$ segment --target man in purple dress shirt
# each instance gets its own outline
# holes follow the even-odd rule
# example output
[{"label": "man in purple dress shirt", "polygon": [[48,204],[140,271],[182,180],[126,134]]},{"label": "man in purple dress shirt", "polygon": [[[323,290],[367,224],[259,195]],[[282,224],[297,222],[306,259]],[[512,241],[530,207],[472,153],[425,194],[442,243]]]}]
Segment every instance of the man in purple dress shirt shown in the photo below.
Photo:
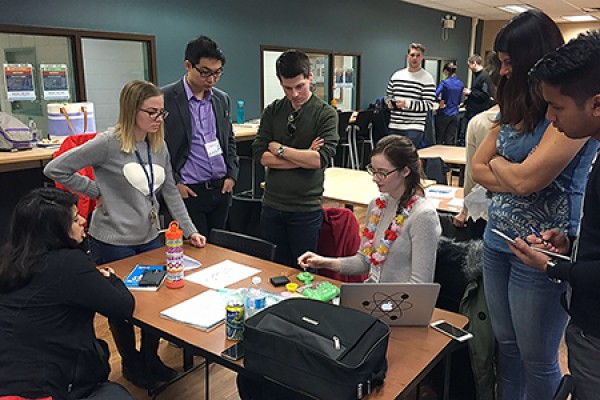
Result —
[{"label": "man in purple dress shirt", "polygon": [[171,114],[165,121],[165,136],[178,189],[185,203],[191,218],[201,234],[207,236],[212,228],[224,229],[233,189],[238,176],[239,166],[235,139],[230,118],[231,101],[228,94],[214,87],[222,74],[225,58],[221,50],[214,41],[205,36],[201,36],[187,43],[184,63],[187,73],[182,79],[163,87],[165,108]]}]

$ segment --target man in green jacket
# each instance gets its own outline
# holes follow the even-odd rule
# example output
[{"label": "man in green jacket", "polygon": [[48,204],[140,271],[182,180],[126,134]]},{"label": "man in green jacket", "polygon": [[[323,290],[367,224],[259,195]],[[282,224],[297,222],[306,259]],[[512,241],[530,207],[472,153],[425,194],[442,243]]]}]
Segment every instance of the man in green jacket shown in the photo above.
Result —
[{"label": "man in green jacket", "polygon": [[339,137],[337,130],[337,114],[335,110],[311,92],[310,88],[313,77],[308,56],[303,52],[295,50],[287,50],[276,60],[276,73],[285,94],[284,98],[276,100],[264,110],[256,139],[253,143],[253,156],[260,161],[263,166],[268,168],[261,219],[261,230],[263,237],[277,245],[276,262],[296,267],[298,257],[306,251],[316,251],[319,233],[323,216],[321,201],[323,191],[324,171],[334,157]]}]

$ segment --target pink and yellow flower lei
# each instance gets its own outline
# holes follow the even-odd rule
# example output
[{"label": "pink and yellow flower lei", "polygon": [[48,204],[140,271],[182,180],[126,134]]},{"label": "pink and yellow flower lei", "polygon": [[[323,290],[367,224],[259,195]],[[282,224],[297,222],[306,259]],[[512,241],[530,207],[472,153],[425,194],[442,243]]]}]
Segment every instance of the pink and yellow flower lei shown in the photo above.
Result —
[{"label": "pink and yellow flower lei", "polygon": [[418,197],[415,195],[410,199],[405,207],[399,210],[386,231],[384,237],[376,249],[373,243],[378,224],[387,205],[383,195],[375,200],[375,205],[364,229],[360,235],[367,239],[363,244],[360,251],[365,257],[368,263],[376,266],[384,263],[391,246],[401,233],[403,224],[408,217]]}]

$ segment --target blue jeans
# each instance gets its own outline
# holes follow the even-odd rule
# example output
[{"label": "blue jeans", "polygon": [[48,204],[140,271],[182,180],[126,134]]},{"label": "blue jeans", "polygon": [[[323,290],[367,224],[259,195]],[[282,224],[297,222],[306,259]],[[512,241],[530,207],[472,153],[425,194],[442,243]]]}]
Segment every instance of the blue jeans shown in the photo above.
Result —
[{"label": "blue jeans", "polygon": [[558,349],[567,321],[567,314],[560,302],[561,295],[565,290],[565,284],[557,284],[549,281],[545,273],[523,264],[518,258],[511,253],[499,252],[484,246],[484,287],[493,329],[499,344],[499,363],[502,393],[505,400],[546,400],[551,399],[558,386],[562,376],[558,361]]},{"label": "blue jeans", "polygon": [[323,210],[308,212],[290,212],[280,211],[263,205],[261,216],[261,230],[263,238],[277,245],[276,254],[276,262],[293,267],[297,267],[297,258],[305,252],[310,251],[316,252],[320,230],[323,218]]},{"label": "blue jeans", "polygon": [[155,239],[147,243],[139,245],[129,246],[114,245],[103,242],[93,238],[90,238],[90,246],[92,257],[98,266],[107,263],[119,260],[162,247],[162,243],[158,235]]},{"label": "blue jeans", "polygon": [[388,131],[388,135],[394,134],[397,135],[405,136],[411,140],[416,148],[418,149],[421,142],[424,136],[424,131],[414,130],[415,129],[406,130],[402,130],[394,129],[390,128]]}]

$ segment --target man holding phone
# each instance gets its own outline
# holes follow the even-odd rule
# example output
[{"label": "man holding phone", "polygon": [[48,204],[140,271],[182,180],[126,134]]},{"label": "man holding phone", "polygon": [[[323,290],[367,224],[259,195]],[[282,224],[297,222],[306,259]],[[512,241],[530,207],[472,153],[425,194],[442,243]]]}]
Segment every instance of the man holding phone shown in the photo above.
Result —
[{"label": "man holding phone", "polygon": [[[574,379],[576,400],[596,399],[600,390],[600,290],[600,214],[594,209],[600,202],[600,166],[595,162],[588,179],[579,236],[574,245],[565,234],[556,229],[541,232],[541,238],[533,234],[526,238],[531,244],[567,255],[572,248],[572,261],[556,261],[543,254],[533,251],[524,240],[517,238],[514,245],[508,245],[524,263],[547,272],[549,278],[569,282],[573,292],[567,309],[571,317],[566,333],[566,341],[568,349],[569,368]],[[548,104],[547,117],[559,131],[572,138],[592,137],[600,140],[600,52],[600,31],[589,31],[542,58],[530,72],[530,77],[540,82],[544,99]],[[548,241],[548,246],[543,245],[543,241]]]}]

